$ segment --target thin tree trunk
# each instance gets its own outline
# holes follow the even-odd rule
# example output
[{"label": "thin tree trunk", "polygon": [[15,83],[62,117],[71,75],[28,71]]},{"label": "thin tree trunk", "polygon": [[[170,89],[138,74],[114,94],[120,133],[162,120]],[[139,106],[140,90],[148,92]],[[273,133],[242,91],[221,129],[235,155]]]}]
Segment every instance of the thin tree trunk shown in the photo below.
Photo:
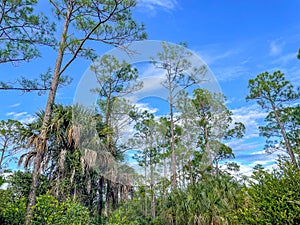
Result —
[{"label": "thin tree trunk", "polygon": [[60,71],[62,64],[64,54],[65,50],[65,46],[69,24],[71,15],[71,11],[69,8],[66,18],[61,38],[60,45],[56,62],[53,76],[51,86],[49,93],[44,116],[42,126],[42,131],[40,137],[40,142],[39,146],[36,146],[37,154],[34,161],[34,166],[32,176],[33,176],[32,181],[31,187],[29,195],[29,202],[27,208],[26,221],[26,225],[30,225],[33,214],[32,209],[36,202],[36,193],[39,181],[39,177],[41,172],[41,165],[43,158],[44,152],[46,151],[47,139],[47,126],[51,120],[52,108],[55,101],[55,98],[59,82],[60,75],[61,75]]},{"label": "thin tree trunk", "polygon": [[191,163],[189,166],[190,180],[190,184],[194,184],[194,180],[192,168],[192,167]]},{"label": "thin tree trunk", "polygon": [[29,202],[27,208],[26,224],[30,224],[32,216],[33,216],[32,206],[34,206],[36,202],[36,193],[38,186],[41,167],[42,158],[43,154],[41,153],[39,154],[37,154],[34,160],[34,169],[32,175],[32,180],[31,189],[29,195]]},{"label": "thin tree trunk", "polygon": [[288,153],[291,159],[293,165],[297,167],[297,161],[293,151],[290,143],[288,139],[286,134],[285,129],[278,114],[277,110],[274,104],[272,102],[272,108],[274,112],[276,120],[278,124],[281,131],[281,133],[283,137],[287,150]]},{"label": "thin tree trunk", "polygon": [[[167,176],[167,160],[165,156],[164,157],[164,168],[163,166],[164,170],[164,174],[163,185],[163,195],[164,197],[167,196],[166,188],[166,184],[165,180]],[[164,154],[166,154],[166,149],[164,149]]]},{"label": "thin tree trunk", "polygon": [[99,221],[100,219],[99,223],[101,222],[101,218],[103,209],[103,191],[104,177],[100,175],[99,174],[98,183],[98,196],[99,194],[98,199],[98,212],[97,210]]},{"label": "thin tree trunk", "polygon": [[106,185],[107,185],[106,188],[106,192],[105,207],[105,217],[108,218],[109,214],[109,209],[110,193],[111,192],[110,189],[111,189],[110,184],[111,183],[110,180],[107,179],[106,182],[107,180]]},{"label": "thin tree trunk", "polygon": [[3,148],[1,151],[0,166],[0,171],[2,169],[2,165],[4,158],[5,150],[7,147],[7,141],[4,141]]},{"label": "thin tree trunk", "polygon": [[212,176],[214,174],[213,163],[212,158],[211,151],[209,143],[208,132],[207,126],[205,124],[204,131],[205,147],[205,151],[208,157],[210,168],[211,166],[211,172]]},{"label": "thin tree trunk", "polygon": [[151,163],[150,169],[150,173],[151,181],[150,185],[151,195],[151,214],[152,218],[155,218],[155,209],[156,211],[155,202],[155,193],[154,186],[155,188],[154,183],[154,167],[152,163],[152,160],[150,160],[150,165]]},{"label": "thin tree trunk", "polygon": [[147,208],[147,174],[146,159],[146,155],[145,153],[144,164],[144,170],[145,182],[144,186],[145,185],[144,191],[145,201],[145,217],[149,216],[148,215]]},{"label": "thin tree trunk", "polygon": [[66,158],[67,151],[68,150],[64,149],[62,151],[61,149],[60,156],[58,162],[58,174],[56,182],[56,188],[55,186],[56,190],[55,193],[58,198],[59,194],[59,185],[61,180],[64,176],[64,166]]},{"label": "thin tree trunk", "polygon": [[[171,135],[171,161],[172,183],[172,188],[175,189],[176,189],[177,185],[177,181],[176,166],[176,161],[175,144],[175,139],[174,130],[175,128],[174,123],[173,106],[173,100],[172,91],[171,89],[169,93],[169,97],[170,105],[169,103],[170,111],[170,115],[171,131],[170,129]],[[171,80],[170,83],[171,85]]]},{"label": "thin tree trunk", "polygon": [[113,189],[112,196],[112,207],[114,211],[117,207],[118,202],[118,198],[119,190],[118,192],[119,188],[119,184],[115,183],[113,183],[113,187],[112,191]]}]

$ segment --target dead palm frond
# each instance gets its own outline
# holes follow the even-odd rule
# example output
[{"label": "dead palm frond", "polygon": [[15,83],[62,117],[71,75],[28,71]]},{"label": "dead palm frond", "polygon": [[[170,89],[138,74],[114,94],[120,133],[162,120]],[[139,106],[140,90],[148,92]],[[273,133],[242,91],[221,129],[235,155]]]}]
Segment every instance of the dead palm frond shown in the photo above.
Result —
[{"label": "dead palm frond", "polygon": [[31,151],[29,152],[28,152],[24,154],[21,155],[18,161],[18,166],[19,166],[23,165],[25,169],[29,168],[32,164],[37,153],[36,151]]},{"label": "dead palm frond", "polygon": [[82,168],[87,168],[89,169],[95,166],[96,165],[97,157],[97,152],[93,150],[87,149],[85,149],[81,158]]},{"label": "dead palm frond", "polygon": [[80,134],[82,127],[81,125],[71,125],[68,131],[68,136],[67,138],[69,146],[72,142],[74,142],[74,146],[77,147],[80,140]]}]

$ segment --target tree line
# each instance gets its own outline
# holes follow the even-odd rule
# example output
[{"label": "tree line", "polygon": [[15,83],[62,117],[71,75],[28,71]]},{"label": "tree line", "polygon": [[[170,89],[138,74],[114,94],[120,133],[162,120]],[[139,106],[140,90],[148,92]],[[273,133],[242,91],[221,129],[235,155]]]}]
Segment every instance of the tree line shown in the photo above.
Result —
[{"label": "tree line", "polygon": [[[205,80],[206,66],[194,67],[188,59],[191,53],[182,45],[174,46],[162,42],[162,51],[157,56],[160,61],[151,61],[154,67],[163,71],[165,76],[161,86],[168,92],[168,113],[164,116],[158,116],[146,110],[142,110],[127,100],[126,96],[141,89],[143,85],[138,79],[139,71],[131,65],[108,54],[98,59],[90,43],[97,42],[122,47],[129,41],[145,39],[144,26],[132,20],[131,11],[137,2],[130,0],[97,1],[93,0],[71,1],[49,1],[56,19],[54,24],[44,15],[35,13],[38,0],[24,1],[1,1],[0,35],[1,41],[0,62],[4,64],[32,60],[40,55],[38,45],[48,46],[56,52],[55,66],[35,80],[19,78],[17,88],[2,82],[1,90],[48,91],[48,98],[45,109],[36,113],[34,122],[26,124],[13,120],[1,121],[1,136],[0,168],[4,170],[11,160],[17,160],[26,170],[15,172],[7,178],[1,177],[0,182],[9,184],[7,190],[1,190],[0,224],[185,224],[299,224],[299,190],[298,186],[300,130],[299,105],[300,88],[295,88],[280,71],[262,73],[249,80],[247,100],[256,100],[258,105],[267,113],[263,126],[259,127],[260,133],[267,139],[265,150],[271,152],[280,151],[285,153],[278,159],[278,168],[268,172],[260,165],[256,166],[250,178],[231,175],[239,171],[239,165],[230,161],[234,156],[233,150],[226,143],[231,139],[243,138],[246,127],[241,123],[233,120],[231,111],[226,107],[224,95],[201,88],[194,88],[191,94],[190,88],[196,86]],[[70,78],[62,76],[79,56],[95,62],[90,69],[97,78],[98,88],[91,90],[100,96],[95,109],[90,110],[79,105],[69,106],[54,104],[58,86],[68,84]],[[126,154],[130,150],[135,156],[124,164]],[[132,128],[131,136],[124,139],[124,131]]]}]

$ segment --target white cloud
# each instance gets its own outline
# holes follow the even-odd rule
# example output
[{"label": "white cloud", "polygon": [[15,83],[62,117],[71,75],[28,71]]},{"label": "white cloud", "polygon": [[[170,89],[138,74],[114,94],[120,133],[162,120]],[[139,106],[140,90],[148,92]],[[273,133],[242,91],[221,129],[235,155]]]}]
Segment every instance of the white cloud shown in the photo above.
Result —
[{"label": "white cloud", "polygon": [[272,56],[278,56],[280,53],[281,55],[281,53],[283,49],[284,43],[280,43],[277,41],[271,41],[270,44],[269,49],[270,47],[269,54]]},{"label": "white cloud", "polygon": [[20,103],[17,103],[15,104],[10,105],[7,107],[11,108],[15,108],[21,105]]},{"label": "white cloud", "polygon": [[159,89],[163,88],[163,85],[162,87],[161,83],[165,78],[165,74],[164,70],[155,68],[153,65],[149,65],[146,70],[145,70],[141,76],[143,81],[143,88],[139,91],[142,92],[153,92]]},{"label": "white cloud", "polygon": [[14,116],[16,118],[24,116],[28,114],[27,112],[21,112],[19,113],[15,113]]},{"label": "white cloud", "polygon": [[20,122],[26,124],[34,122],[34,120],[37,118],[32,115],[28,114],[27,115],[20,119],[19,120]]},{"label": "white cloud", "polygon": [[139,6],[147,8],[149,10],[154,11],[157,7],[162,8],[168,10],[173,10],[178,6],[178,2],[175,0],[138,0],[138,4]]},{"label": "white cloud", "polygon": [[271,155],[266,155],[270,157],[266,157],[264,160],[260,160],[254,161],[250,164],[248,165],[251,167],[253,167],[257,165],[258,164],[259,164],[266,168],[267,167],[269,167],[273,165],[276,161],[277,156]]},{"label": "white cloud", "polygon": [[272,169],[277,167],[276,161],[277,157],[277,156],[273,154],[274,155],[266,154],[262,154],[262,151],[255,152],[252,154],[260,154],[261,156],[257,158],[257,160],[254,159],[253,161],[249,163],[249,162],[237,159],[233,161],[235,162],[240,166],[240,170],[236,173],[234,173],[232,174],[238,176],[242,175],[245,175],[249,177],[252,175],[253,169],[257,164],[259,164],[263,166],[265,170],[267,170],[271,171]]},{"label": "white cloud", "polygon": [[8,112],[4,115],[9,116],[15,115],[15,112]]},{"label": "white cloud", "polygon": [[249,72],[247,68],[245,66],[241,65],[235,65],[233,66],[225,66],[217,68],[216,67],[213,71],[217,80],[222,81],[230,81],[235,79],[239,77],[245,76],[245,75],[249,74]]},{"label": "white cloud", "polygon": [[153,114],[157,112],[158,112],[159,109],[157,108],[152,108],[151,105],[150,107],[148,103],[135,103],[135,105],[139,110],[144,111],[148,111],[149,113],[153,113]]},{"label": "white cloud", "polygon": [[252,175],[253,168],[251,166],[242,164],[238,164],[240,165],[240,169],[238,173],[239,174],[245,175],[249,177],[250,176]]},{"label": "white cloud", "polygon": [[252,143],[245,143],[245,140],[248,138],[244,138],[242,139],[238,139],[232,140],[226,143],[236,152],[237,151],[243,151],[254,150],[258,148],[262,148],[264,147],[264,143],[250,142]]},{"label": "white cloud", "polygon": [[267,113],[260,110],[258,106],[256,105],[249,105],[251,106],[246,106],[236,109],[232,109],[233,115],[233,120],[237,122],[242,122],[246,127],[246,134],[245,138],[248,139],[255,137],[258,137],[259,135],[258,127],[261,121],[262,120],[266,117]]},{"label": "white cloud", "polygon": [[263,151],[253,152],[250,154],[254,155],[258,155],[256,154],[260,155],[264,155],[267,154],[265,150],[261,150]]},{"label": "white cloud", "polygon": [[20,121],[22,123],[30,123],[34,121],[35,119],[35,117],[27,112],[8,112],[4,115],[11,117],[16,120]]},{"label": "white cloud", "polygon": [[220,49],[220,46],[216,45],[208,45],[210,46],[205,46],[204,49],[197,52],[196,52],[203,60],[207,65],[211,65],[220,60],[232,57],[233,56],[238,54],[239,52],[239,51],[234,49],[221,52],[212,52],[211,48],[212,49]]},{"label": "white cloud", "polygon": [[155,68],[153,65],[149,65],[143,72],[140,77],[140,81],[144,82],[143,83],[143,88],[133,94],[127,96],[126,98],[127,98],[133,102],[136,102],[144,98],[149,97],[158,97],[164,99],[166,99],[168,95],[167,90],[167,89],[163,87],[161,83],[165,80],[165,76],[163,70]]},{"label": "white cloud", "polygon": [[297,62],[298,60],[296,56],[296,53],[294,52],[286,54],[282,56],[281,56],[278,58],[272,61],[272,64],[279,64],[280,66],[281,68],[283,64],[286,64],[292,61],[293,61]]}]

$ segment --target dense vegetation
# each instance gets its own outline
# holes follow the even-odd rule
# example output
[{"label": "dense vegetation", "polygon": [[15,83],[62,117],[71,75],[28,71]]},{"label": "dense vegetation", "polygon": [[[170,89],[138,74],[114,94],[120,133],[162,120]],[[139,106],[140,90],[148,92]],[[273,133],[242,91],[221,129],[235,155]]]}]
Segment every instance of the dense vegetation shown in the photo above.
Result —
[{"label": "dense vegetation", "polygon": [[[283,152],[272,171],[267,171],[260,165],[256,165],[250,178],[238,173],[239,165],[231,161],[234,157],[233,149],[227,144],[229,140],[243,138],[246,127],[240,122],[234,121],[232,112],[227,108],[225,96],[198,87],[206,79],[206,66],[194,67],[189,60],[191,52],[181,45],[162,44],[162,50],[157,56],[159,62],[149,59],[155,68],[164,72],[165,78],[161,84],[168,94],[168,113],[162,117],[142,109],[128,100],[127,96],[141,89],[144,84],[138,80],[139,72],[137,68],[110,55],[106,55],[97,59],[93,47],[86,44],[96,41],[121,47],[126,42],[145,38],[144,27],[132,20],[131,11],[136,1],[97,1],[93,0],[71,1],[50,1],[57,20],[56,25],[43,15],[36,15],[34,11],[37,1],[2,1],[0,27],[0,63],[28,61],[40,56],[37,44],[52,47],[57,54],[55,68],[34,81],[23,78],[17,81],[18,88],[1,82],[1,90],[49,91],[49,96],[45,110],[36,113],[34,122],[25,124],[12,119],[0,121],[0,186],[0,224],[6,225],[23,224],[112,224],[129,225],[154,224],[158,225],[215,224],[300,224],[300,178],[299,161],[300,139],[300,88],[295,88],[280,71],[262,73],[249,80],[247,101],[256,100],[261,109],[267,113],[264,123],[259,129],[262,136],[266,138],[266,152]],[[69,78],[61,76],[77,57],[95,60],[91,70],[97,78],[98,88],[91,90],[99,95],[96,108],[92,110],[79,105],[70,106],[55,104],[56,91],[58,87],[69,82]],[[19,171],[11,171],[10,164],[15,159],[23,169]],[[56,27],[60,24],[64,28],[61,34],[56,34]]]}]

